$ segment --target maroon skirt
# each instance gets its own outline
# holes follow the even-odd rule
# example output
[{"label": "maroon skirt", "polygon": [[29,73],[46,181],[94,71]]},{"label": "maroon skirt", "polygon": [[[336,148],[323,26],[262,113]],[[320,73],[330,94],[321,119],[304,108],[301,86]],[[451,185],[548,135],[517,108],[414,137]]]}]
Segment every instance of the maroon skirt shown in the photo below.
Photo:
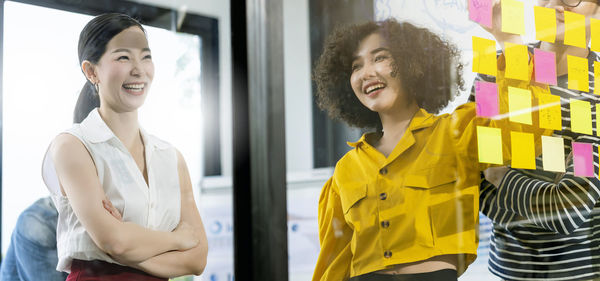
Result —
[{"label": "maroon skirt", "polygon": [[116,281],[120,280],[143,281],[167,281],[169,278],[161,278],[150,275],[142,271],[129,267],[97,260],[87,261],[74,259],[71,266],[71,272],[65,281]]}]

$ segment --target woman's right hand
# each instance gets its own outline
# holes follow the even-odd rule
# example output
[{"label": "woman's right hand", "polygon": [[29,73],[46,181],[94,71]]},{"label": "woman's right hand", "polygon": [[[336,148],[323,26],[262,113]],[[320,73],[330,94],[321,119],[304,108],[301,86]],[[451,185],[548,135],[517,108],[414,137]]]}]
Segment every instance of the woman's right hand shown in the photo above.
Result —
[{"label": "woman's right hand", "polygon": [[186,222],[185,221],[181,221],[178,226],[174,229],[172,233],[176,236],[176,240],[179,246],[179,250],[184,251],[196,247],[200,241],[200,239],[196,229]]}]

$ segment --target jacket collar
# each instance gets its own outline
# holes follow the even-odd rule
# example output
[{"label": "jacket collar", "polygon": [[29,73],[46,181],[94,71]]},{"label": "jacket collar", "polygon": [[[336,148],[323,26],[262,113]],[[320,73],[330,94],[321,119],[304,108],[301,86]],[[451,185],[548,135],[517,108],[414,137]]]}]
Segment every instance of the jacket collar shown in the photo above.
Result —
[{"label": "jacket collar", "polygon": [[[429,127],[433,124],[435,120],[434,115],[428,112],[424,108],[420,108],[415,114],[411,120],[407,129],[407,131],[414,131],[425,128]],[[347,142],[348,145],[355,148],[362,144],[367,143],[367,138],[371,135],[379,133],[377,132],[364,133],[359,140],[354,142]]]}]

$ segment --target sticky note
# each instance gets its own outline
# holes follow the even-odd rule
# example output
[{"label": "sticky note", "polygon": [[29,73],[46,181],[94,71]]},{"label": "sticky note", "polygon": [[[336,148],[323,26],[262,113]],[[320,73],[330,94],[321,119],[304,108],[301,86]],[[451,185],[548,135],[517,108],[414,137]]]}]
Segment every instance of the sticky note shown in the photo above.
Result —
[{"label": "sticky note", "polygon": [[534,63],[535,81],[541,83],[553,85],[557,84],[556,66],[555,53],[541,50],[536,48],[534,51]]},{"label": "sticky note", "polygon": [[510,114],[509,121],[532,125],[531,106],[532,108],[531,94],[530,90],[526,89],[522,89],[508,86],[508,92],[509,114]]},{"label": "sticky note", "polygon": [[536,40],[544,41],[554,43],[556,36],[556,13],[555,9],[538,6],[534,6],[535,23],[536,33]]},{"label": "sticky note", "polygon": [[570,99],[570,103],[571,131],[573,132],[586,134],[591,135],[593,134],[592,127],[592,121],[591,106],[590,102],[574,99]]},{"label": "sticky note", "polygon": [[[596,85],[600,85],[600,62],[594,61],[593,68],[594,66],[594,89],[593,93],[597,95],[600,95],[600,86],[598,86]],[[600,36],[599,39],[600,41]]]},{"label": "sticky note", "polygon": [[477,126],[478,155],[480,163],[503,164],[502,149],[502,144],[501,129],[497,128],[493,128],[480,126]]},{"label": "sticky note", "polygon": [[538,96],[539,103],[539,114],[540,128],[550,129],[555,130],[562,130],[561,105],[560,97],[549,94],[542,94]]},{"label": "sticky note", "polygon": [[502,24],[501,31],[503,32],[524,35],[525,33],[524,8],[524,3],[520,1],[514,0],[501,0],[501,6]]},{"label": "sticky note", "polygon": [[499,114],[498,89],[497,84],[489,82],[481,81],[475,81],[475,89],[476,111],[478,116],[487,117],[491,117],[495,116]]},{"label": "sticky note", "polygon": [[579,90],[579,91],[588,92],[589,90],[589,84],[588,63],[587,59],[574,56],[568,55],[567,59],[568,69],[568,89]]},{"label": "sticky note", "polygon": [[591,143],[572,142],[572,146],[574,169],[574,175],[581,177],[594,177],[593,151],[593,147]]},{"label": "sticky note", "polygon": [[525,81],[529,81],[529,76],[528,65],[529,57],[528,50],[526,45],[514,44],[506,41],[505,46],[505,58],[506,64],[505,77],[509,78],[522,80]]},{"label": "sticky note", "polygon": [[490,28],[492,28],[492,0],[469,0],[468,6],[469,12],[469,18],[472,20]]},{"label": "sticky note", "polygon": [[530,133],[527,133],[511,131],[511,168],[528,169],[536,169],[535,154],[534,135]]},{"label": "sticky note", "polygon": [[[598,116],[599,111],[600,113],[600,104],[596,104],[596,110],[595,115],[596,113],[596,119]],[[600,136],[600,131],[598,127],[598,125],[596,125],[596,132],[597,136]]]},{"label": "sticky note", "polygon": [[564,142],[563,138],[557,137],[545,136],[541,136],[542,144],[542,153],[543,169],[546,171],[561,172],[565,172]]},{"label": "sticky note", "polygon": [[564,44],[578,47],[582,48],[586,48],[586,29],[585,16],[583,15],[567,11],[564,12],[565,26]]},{"label": "sticky note", "polygon": [[495,76],[496,76],[497,70],[496,45],[496,41],[473,36],[472,38],[473,56],[473,72]]},{"label": "sticky note", "polygon": [[600,50],[600,21],[599,19],[591,18],[590,16],[591,44],[591,51],[599,52]]}]

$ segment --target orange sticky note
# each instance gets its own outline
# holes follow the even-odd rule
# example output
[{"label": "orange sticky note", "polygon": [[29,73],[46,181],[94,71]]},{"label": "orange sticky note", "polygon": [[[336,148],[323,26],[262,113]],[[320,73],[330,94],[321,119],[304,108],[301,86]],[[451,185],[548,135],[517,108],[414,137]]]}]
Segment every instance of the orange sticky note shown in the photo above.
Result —
[{"label": "orange sticky note", "polygon": [[478,157],[480,163],[503,164],[502,149],[502,144],[501,129],[497,128],[493,128],[480,126],[477,126]]},{"label": "orange sticky note", "polygon": [[575,56],[568,55],[567,59],[568,69],[568,89],[578,90],[585,92],[589,92],[589,75],[588,62],[586,58],[582,58]]},{"label": "orange sticky note", "polygon": [[530,133],[527,133],[511,131],[511,146],[512,156],[511,166],[512,168],[527,169],[536,169],[535,154],[534,135]]},{"label": "orange sticky note", "polygon": [[567,11],[564,12],[565,22],[565,33],[564,44],[578,47],[582,48],[586,48],[586,29],[585,16],[583,15]]},{"label": "orange sticky note", "polygon": [[599,19],[591,18],[590,16],[591,34],[591,51],[599,52],[600,50],[600,21]]},{"label": "orange sticky note", "polygon": [[539,6],[534,6],[535,21],[536,35],[536,40],[544,41],[554,43],[556,36],[556,10],[552,8],[548,8]]},{"label": "orange sticky note", "polygon": [[497,72],[496,44],[495,40],[490,40],[474,36],[472,37],[473,57],[473,72],[495,76],[496,76]]},{"label": "orange sticky note", "polygon": [[541,136],[542,144],[542,153],[543,169],[546,171],[561,172],[565,172],[564,142],[563,138],[557,137],[545,136]]},{"label": "orange sticky note", "polygon": [[[600,62],[594,61],[593,68],[594,66],[594,89],[593,93],[597,95],[600,95],[600,66]],[[599,39],[600,41],[600,36]],[[598,84],[599,86],[597,86]]]},{"label": "orange sticky note", "polygon": [[502,24],[501,31],[503,32],[524,35],[525,33],[524,6],[523,2],[515,0],[501,0],[501,18]]},{"label": "orange sticky note", "polygon": [[542,94],[538,96],[539,104],[539,114],[540,128],[543,128],[555,130],[562,130],[561,105],[560,97],[549,94]]},{"label": "orange sticky note", "polygon": [[591,106],[590,102],[574,99],[570,99],[570,111],[571,131],[573,132],[591,135],[593,134],[592,129],[592,121]]},{"label": "orange sticky note", "polygon": [[528,66],[529,56],[527,46],[523,45],[506,42],[505,45],[505,57],[506,65],[505,76],[508,78],[517,79],[525,81],[529,81],[529,75]]},{"label": "orange sticky note", "polygon": [[532,117],[531,112],[532,110],[531,91],[527,89],[522,89],[508,86],[508,90],[509,116],[509,121],[532,125]]}]

